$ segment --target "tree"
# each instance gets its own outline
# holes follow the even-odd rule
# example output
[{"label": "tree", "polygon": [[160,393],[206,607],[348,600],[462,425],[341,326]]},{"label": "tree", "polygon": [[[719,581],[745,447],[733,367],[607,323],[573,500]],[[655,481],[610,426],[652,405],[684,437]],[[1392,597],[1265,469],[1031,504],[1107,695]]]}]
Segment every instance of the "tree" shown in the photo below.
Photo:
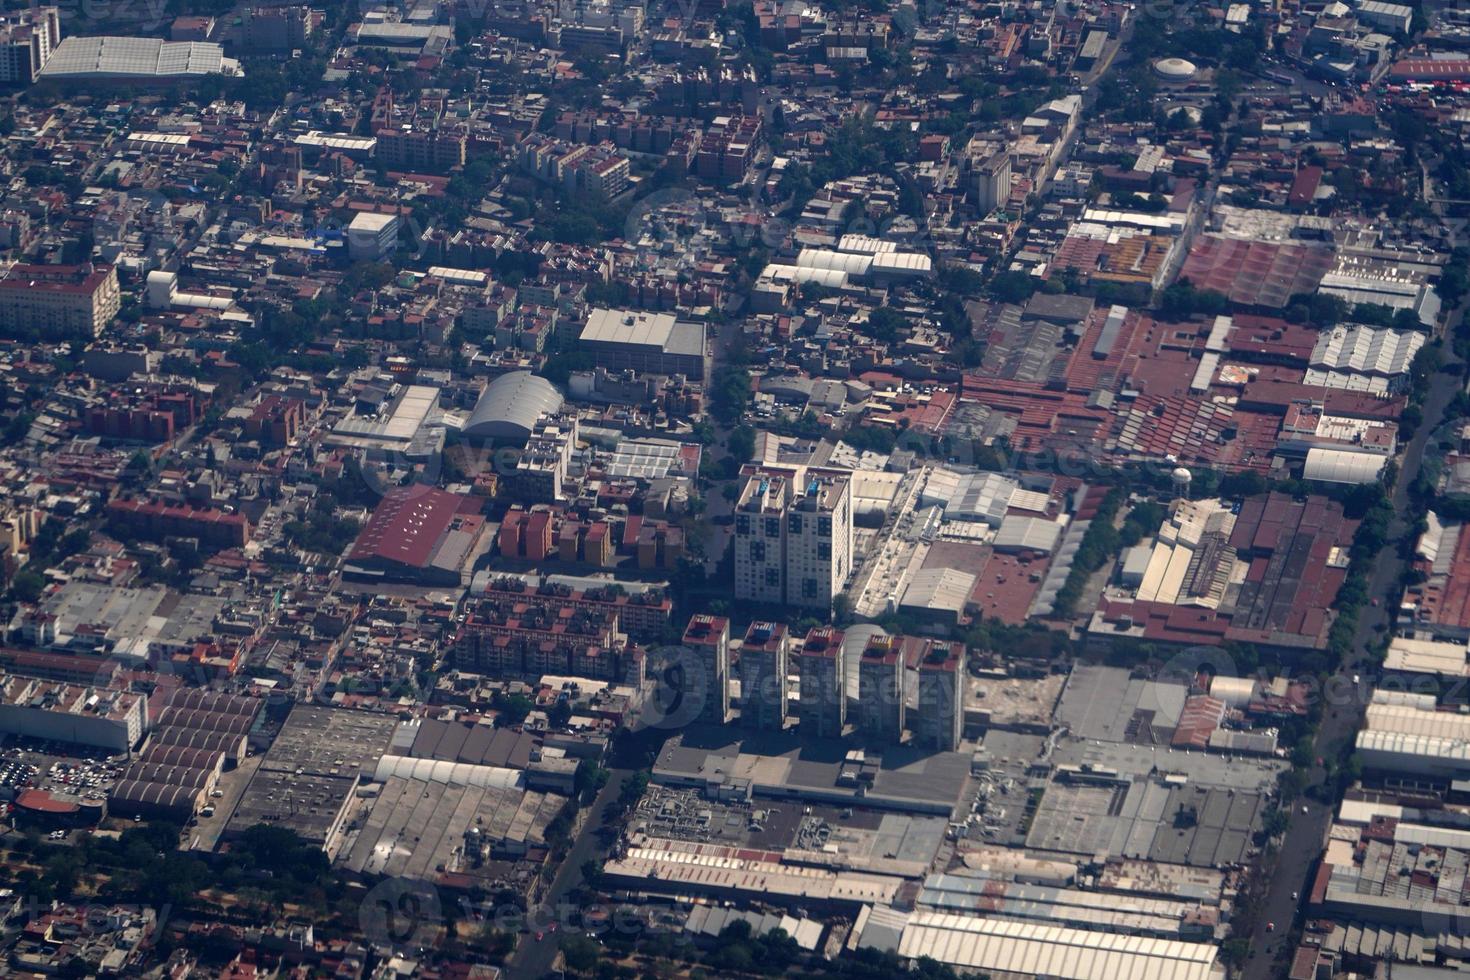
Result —
[{"label": "tree", "polygon": [[1037,287],[1037,282],[1033,277],[1023,272],[1015,271],[1005,271],[992,278],[989,288],[991,295],[998,301],[1004,303],[1022,303],[1031,297]]},{"label": "tree", "polygon": [[492,699],[492,705],[499,713],[496,720],[500,727],[507,727],[521,724],[534,707],[534,703],[524,695],[517,694],[508,697],[498,692]]},{"label": "tree", "polygon": [[755,433],[749,426],[741,425],[732,431],[726,443],[732,458],[742,463],[753,458],[756,446]]},{"label": "tree", "polygon": [[579,762],[574,774],[574,786],[576,792],[589,802],[607,783],[610,777],[609,772],[591,760],[585,759]]},{"label": "tree", "polygon": [[589,974],[595,969],[598,961],[598,947],[593,941],[584,936],[568,935],[562,938],[560,945],[567,969],[579,974]]}]

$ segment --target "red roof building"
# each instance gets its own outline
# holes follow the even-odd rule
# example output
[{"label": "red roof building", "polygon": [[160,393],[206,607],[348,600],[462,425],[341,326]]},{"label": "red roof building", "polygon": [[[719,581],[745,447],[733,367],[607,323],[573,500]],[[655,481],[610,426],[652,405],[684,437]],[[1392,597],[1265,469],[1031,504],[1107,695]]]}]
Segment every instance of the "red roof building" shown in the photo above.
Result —
[{"label": "red roof building", "polygon": [[462,569],[478,547],[484,528],[477,498],[420,485],[395,488],[383,498],[347,555],[349,573],[361,576],[451,585],[459,583]]}]

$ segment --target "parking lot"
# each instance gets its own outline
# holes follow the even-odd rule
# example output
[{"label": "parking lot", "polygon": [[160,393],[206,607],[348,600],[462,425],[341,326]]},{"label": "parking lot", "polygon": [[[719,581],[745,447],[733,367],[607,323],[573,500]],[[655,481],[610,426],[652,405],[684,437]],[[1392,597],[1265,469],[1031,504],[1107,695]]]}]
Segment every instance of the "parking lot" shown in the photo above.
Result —
[{"label": "parking lot", "polygon": [[49,742],[31,739],[8,739],[0,753],[0,789],[13,795],[24,789],[35,788],[92,799],[105,799],[126,765],[126,756],[120,753],[115,755],[103,749]]}]

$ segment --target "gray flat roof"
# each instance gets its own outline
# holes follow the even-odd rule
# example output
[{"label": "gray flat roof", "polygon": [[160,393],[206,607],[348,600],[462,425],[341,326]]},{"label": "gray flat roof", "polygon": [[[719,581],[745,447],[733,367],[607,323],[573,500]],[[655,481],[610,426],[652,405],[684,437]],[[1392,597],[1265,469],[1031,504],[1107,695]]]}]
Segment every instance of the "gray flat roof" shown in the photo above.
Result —
[{"label": "gray flat roof", "polygon": [[953,813],[969,780],[969,753],[940,753],[903,746],[885,747],[881,754],[869,749],[867,754],[874,780],[866,795],[859,797],[855,787],[838,785],[847,751],[854,746],[840,740],[801,738],[787,733],[741,733],[697,725],[668,740],[654,766],[654,779],[669,782],[750,780],[757,795],[846,802],[879,808],[928,813]]}]

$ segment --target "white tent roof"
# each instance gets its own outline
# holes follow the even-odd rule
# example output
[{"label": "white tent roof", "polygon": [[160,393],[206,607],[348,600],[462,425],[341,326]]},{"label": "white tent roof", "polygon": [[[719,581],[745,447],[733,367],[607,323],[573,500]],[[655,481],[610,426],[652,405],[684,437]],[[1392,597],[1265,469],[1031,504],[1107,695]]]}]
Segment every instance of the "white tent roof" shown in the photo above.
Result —
[{"label": "white tent roof", "polygon": [[1304,479],[1343,484],[1364,484],[1377,481],[1387,458],[1381,455],[1343,450],[1320,448],[1312,448],[1307,455],[1303,473]]}]

